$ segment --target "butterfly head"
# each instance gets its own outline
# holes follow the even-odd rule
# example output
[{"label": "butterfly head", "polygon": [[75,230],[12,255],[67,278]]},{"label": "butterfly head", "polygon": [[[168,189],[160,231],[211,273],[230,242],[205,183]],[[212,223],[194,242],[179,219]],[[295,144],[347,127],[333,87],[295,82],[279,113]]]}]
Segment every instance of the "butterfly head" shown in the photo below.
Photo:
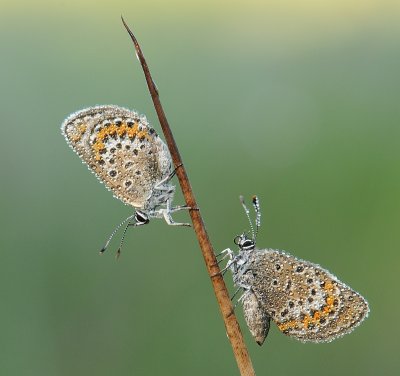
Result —
[{"label": "butterfly head", "polygon": [[249,237],[247,233],[242,233],[242,234],[235,237],[234,242],[240,249],[242,252],[242,250],[245,251],[253,250],[255,247],[255,240]]},{"label": "butterfly head", "polygon": [[243,196],[240,196],[240,200],[250,224],[251,231],[251,235],[245,232],[235,237],[234,242],[240,249],[242,251],[250,251],[255,249],[257,236],[260,225],[260,219],[261,215],[260,210],[259,201],[257,196],[253,196],[252,201],[256,216],[255,221],[255,228],[253,225],[252,221],[250,217],[249,210],[245,204]]},{"label": "butterfly head", "polygon": [[135,222],[135,226],[144,225],[149,223],[149,218],[148,214],[143,211],[137,210],[136,211],[134,215]]}]

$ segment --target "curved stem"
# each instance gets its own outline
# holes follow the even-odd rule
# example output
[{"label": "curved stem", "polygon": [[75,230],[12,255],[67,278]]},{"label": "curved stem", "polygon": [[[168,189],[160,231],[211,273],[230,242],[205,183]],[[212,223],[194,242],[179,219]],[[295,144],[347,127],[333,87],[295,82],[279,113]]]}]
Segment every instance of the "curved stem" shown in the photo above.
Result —
[{"label": "curved stem", "polygon": [[137,56],[141,64],[160,124],[162,129],[175,167],[179,167],[176,172],[187,206],[194,209],[189,210],[192,221],[194,230],[196,234],[214,290],[224,322],[227,334],[232,346],[239,370],[241,375],[254,376],[255,374],[240,328],[233,310],[232,304],[217,261],[200,212],[197,208],[197,204],[183,163],[159,98],[159,94],[152,78],[147,64],[138,42],[134,35],[121,16],[122,21],[134,44]]}]

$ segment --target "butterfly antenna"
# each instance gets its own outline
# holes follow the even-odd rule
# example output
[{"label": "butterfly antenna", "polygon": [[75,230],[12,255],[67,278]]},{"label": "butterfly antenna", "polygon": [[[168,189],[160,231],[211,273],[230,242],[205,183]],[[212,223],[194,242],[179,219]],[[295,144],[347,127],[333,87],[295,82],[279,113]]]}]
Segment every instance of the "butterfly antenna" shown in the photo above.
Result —
[{"label": "butterfly antenna", "polygon": [[246,205],[244,201],[244,197],[242,195],[238,198],[240,198],[240,201],[244,209],[244,210],[249,222],[252,234],[252,237],[254,241],[255,239],[255,235],[254,228],[252,222],[250,218],[249,210]]},{"label": "butterfly antenna", "polygon": [[[102,249],[101,248],[100,254],[103,254],[106,250],[109,244],[114,236],[121,227],[121,226],[135,217],[135,213],[134,215],[132,215],[127,218],[118,225],[116,227],[108,239],[106,243]],[[124,232],[125,234],[126,230],[126,228]]]},{"label": "butterfly antenna", "polygon": [[122,246],[124,242],[125,237],[127,232],[128,227],[133,224],[129,221],[126,225],[124,229],[122,237],[120,242],[119,247],[116,254],[116,258],[118,259],[121,253]]},{"label": "butterfly antenna", "polygon": [[261,213],[260,209],[259,200],[257,196],[255,194],[252,198],[252,202],[255,210],[256,215],[256,219],[255,222],[256,226],[255,239],[257,236],[258,232],[261,225]]}]

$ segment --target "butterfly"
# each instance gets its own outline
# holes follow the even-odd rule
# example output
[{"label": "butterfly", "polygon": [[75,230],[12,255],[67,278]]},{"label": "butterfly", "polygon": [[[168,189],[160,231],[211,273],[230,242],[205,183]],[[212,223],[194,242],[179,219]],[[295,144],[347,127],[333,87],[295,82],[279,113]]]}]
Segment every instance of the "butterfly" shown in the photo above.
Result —
[{"label": "butterfly", "polygon": [[171,157],[166,145],[156,132],[149,124],[145,116],[140,116],[137,112],[113,105],[103,105],[84,109],[70,115],[61,125],[61,130],[68,144],[97,177],[113,194],[117,198],[125,204],[134,207],[134,213],[119,224],[111,235],[100,253],[104,252],[112,238],[120,227],[125,224],[125,230],[117,254],[119,255],[125,234],[128,226],[140,226],[148,223],[151,218],[164,218],[169,225],[182,226],[191,226],[186,223],[177,223],[172,219],[171,213],[188,208],[184,206],[171,206],[176,187],[169,183],[175,173]]},{"label": "butterfly", "polygon": [[238,254],[227,248],[222,253],[224,258],[230,258],[224,271],[229,269],[232,274],[234,283],[243,293],[238,301],[242,304],[246,323],[254,339],[259,345],[263,344],[268,334],[271,319],[276,324],[281,332],[289,336],[304,342],[329,342],[350,332],[356,327],[368,316],[369,308],[367,301],[358,293],[341,281],[327,270],[316,264],[295,257],[285,252],[273,249],[260,249],[256,247],[256,238],[260,225],[261,214],[258,197],[254,196],[252,200],[256,215],[256,230],[254,230],[244,199],[240,197],[241,202],[250,223],[251,237],[245,232],[235,238],[234,242],[239,248]]}]

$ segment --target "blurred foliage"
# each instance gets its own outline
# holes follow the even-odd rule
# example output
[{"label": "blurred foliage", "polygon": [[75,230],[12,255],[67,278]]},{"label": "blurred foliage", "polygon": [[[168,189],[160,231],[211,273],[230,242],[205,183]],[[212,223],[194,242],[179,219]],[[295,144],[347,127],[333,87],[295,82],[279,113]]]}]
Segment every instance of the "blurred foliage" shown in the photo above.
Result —
[{"label": "blurred foliage", "polygon": [[[2,134],[0,148],[3,171],[1,202],[1,247],[0,280],[2,288],[0,374],[5,376],[38,375],[229,375],[238,373],[193,231],[186,228],[171,228],[160,220],[129,232],[122,258],[116,263],[111,252],[99,258],[97,252],[115,225],[131,212],[103,187],[68,148],[58,128],[68,113],[96,104],[118,104],[144,112],[158,130],[157,119],[133,47],[119,19],[121,12],[134,30],[148,60],[216,251],[233,245],[233,237],[248,226],[237,196],[259,194],[263,214],[259,245],[282,249],[326,267],[369,299],[372,311],[369,319],[352,334],[330,344],[306,345],[282,336],[274,326],[263,348],[256,346],[244,325],[240,307],[238,314],[258,375],[398,375],[398,328],[393,324],[400,305],[395,290],[398,275],[400,210],[399,139],[399,2],[389,1],[193,1],[34,1],[13,2],[4,0],[0,9]],[[187,213],[175,217],[184,220]],[[178,193],[176,203],[183,202]]]}]

